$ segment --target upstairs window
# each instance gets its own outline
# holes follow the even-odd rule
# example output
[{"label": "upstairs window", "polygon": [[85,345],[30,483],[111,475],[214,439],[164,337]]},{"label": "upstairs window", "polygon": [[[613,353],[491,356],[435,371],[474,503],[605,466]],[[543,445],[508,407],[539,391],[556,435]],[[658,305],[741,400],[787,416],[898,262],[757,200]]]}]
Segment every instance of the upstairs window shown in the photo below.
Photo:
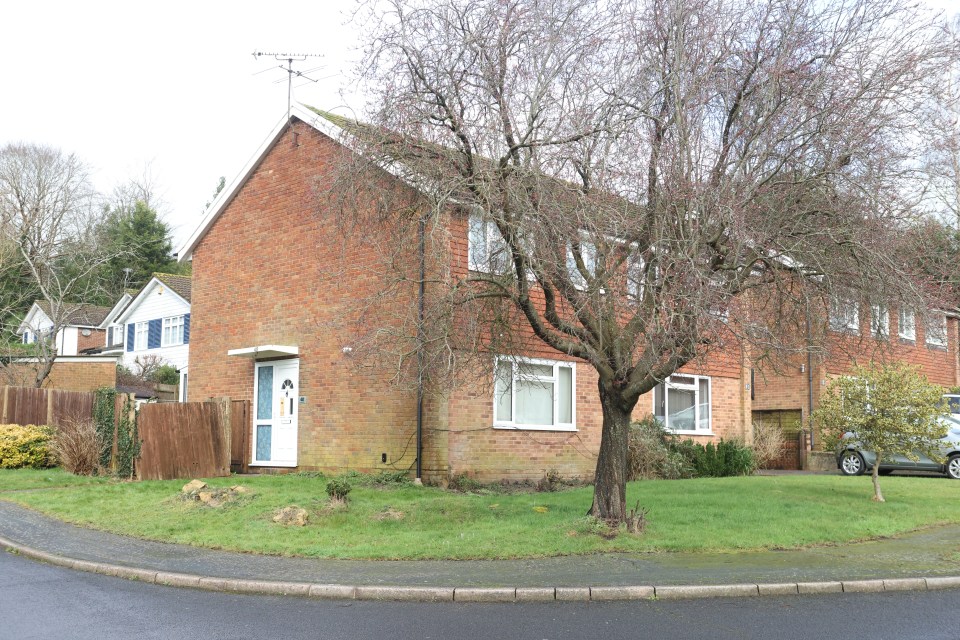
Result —
[{"label": "upstairs window", "polygon": [[500,357],[496,362],[494,404],[494,426],[500,428],[575,431],[575,364],[568,362],[541,360],[515,360]]},{"label": "upstairs window", "polygon": [[184,316],[179,316],[163,318],[162,323],[162,339],[161,346],[165,347],[170,346],[174,346],[183,344],[184,332]]},{"label": "upstairs window", "polygon": [[149,341],[149,322],[138,322],[135,324],[134,343],[134,350],[139,351],[148,349]]},{"label": "upstairs window", "polygon": [[946,317],[943,313],[935,312],[929,312],[926,318],[925,329],[925,340],[927,345],[935,347],[945,348],[947,345],[947,321]]},{"label": "upstairs window", "polygon": [[829,325],[831,330],[840,332],[855,333],[859,333],[859,312],[856,302],[848,299],[839,298],[835,298],[831,301],[829,319]]},{"label": "upstairs window", "polygon": [[871,306],[871,333],[875,338],[882,339],[889,337],[889,309],[884,305],[875,304]]},{"label": "upstairs window", "polygon": [[510,252],[505,241],[494,223],[489,220],[484,220],[479,214],[474,214],[469,217],[468,246],[468,264],[470,270],[485,273],[501,274],[509,271],[511,258]]},{"label": "upstairs window", "polygon": [[[587,285],[587,281],[577,266],[573,248],[572,246],[568,246],[566,254],[566,266],[569,278],[574,287],[581,290],[586,289]],[[585,241],[580,241],[580,254],[586,271],[592,278],[596,273],[596,248],[592,243]]]},{"label": "upstairs window", "polygon": [[901,308],[899,311],[898,324],[898,334],[901,339],[905,340],[914,341],[916,337],[915,315],[912,309]]}]

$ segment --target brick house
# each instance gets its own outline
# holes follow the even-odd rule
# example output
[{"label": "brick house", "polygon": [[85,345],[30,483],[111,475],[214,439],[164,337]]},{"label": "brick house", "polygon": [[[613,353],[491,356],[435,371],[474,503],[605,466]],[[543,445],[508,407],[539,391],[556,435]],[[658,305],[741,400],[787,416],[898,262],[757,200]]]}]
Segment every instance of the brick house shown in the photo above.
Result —
[{"label": "brick house", "polygon": [[919,367],[921,373],[931,382],[947,388],[960,385],[960,361],[958,357],[958,334],[960,320],[955,312],[934,309],[922,312],[918,310],[891,308],[881,305],[860,304],[850,300],[837,300],[821,314],[812,313],[810,320],[811,330],[799,340],[804,344],[813,346],[818,355],[799,356],[777,362],[775,366],[759,367],[753,372],[753,420],[774,422],[793,432],[809,424],[809,417],[818,405],[820,396],[832,378],[849,374],[854,367],[874,363],[904,362]]},{"label": "brick house", "polygon": [[[383,283],[375,247],[377,242],[402,242],[416,248],[416,238],[389,221],[363,230],[362,237],[341,234],[336,214],[318,204],[317,190],[352,153],[341,143],[336,120],[296,106],[289,121],[284,117],[240,175],[224,189],[179,252],[179,260],[192,260],[192,333],[189,357],[189,399],[227,396],[252,401],[250,466],[268,469],[346,470],[410,469],[416,464],[417,391],[392,384],[390,371],[357,367],[349,328],[359,320],[390,325],[392,309],[413,309],[418,301],[413,287],[396,291],[373,311],[363,304]],[[569,477],[592,475],[602,431],[596,372],[588,365],[533,341],[511,358],[492,363],[489,372],[442,395],[428,396],[423,406],[422,474],[427,481],[441,482],[465,473],[482,480],[541,478],[548,469]],[[658,413],[674,430],[700,440],[739,436],[749,438],[750,394],[744,382],[744,357],[738,349],[684,369],[638,403],[635,417]],[[449,254],[429,259],[447,261],[442,272],[453,278],[468,272],[477,239],[466,216],[452,212],[442,217],[450,240]],[[395,181],[397,189],[418,196],[411,186],[385,172],[381,179]],[[418,257],[410,250],[410,269]]]}]

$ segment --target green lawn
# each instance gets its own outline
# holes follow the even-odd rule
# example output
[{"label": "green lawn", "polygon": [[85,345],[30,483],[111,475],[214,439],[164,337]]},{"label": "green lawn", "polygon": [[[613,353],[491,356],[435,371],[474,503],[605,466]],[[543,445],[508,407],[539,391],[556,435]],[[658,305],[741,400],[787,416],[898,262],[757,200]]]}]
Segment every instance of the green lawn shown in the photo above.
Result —
[{"label": "green lawn", "polygon": [[[591,487],[554,493],[502,494],[461,494],[407,485],[385,488],[354,486],[348,511],[328,511],[324,479],[291,475],[210,479],[210,486],[244,485],[254,493],[220,509],[178,499],[183,481],[97,484],[22,493],[0,493],[0,499],[12,500],[68,521],[134,536],[203,546],[262,553],[337,558],[398,559],[453,558],[517,558],[613,551],[710,551],[797,547],[876,538],[943,523],[960,523],[960,483],[938,478],[904,477],[883,478],[885,505],[871,502],[870,479],[835,476],[768,476],[630,483],[627,499],[632,506],[637,500],[649,510],[647,534],[637,537],[623,533],[609,540],[583,515],[590,504]],[[276,509],[295,503],[311,512],[307,527],[284,527],[271,521]],[[9,478],[0,475],[0,487]]]},{"label": "green lawn", "polygon": [[18,490],[97,484],[102,484],[111,480],[101,477],[77,476],[58,468],[50,469],[0,469],[0,492]]}]

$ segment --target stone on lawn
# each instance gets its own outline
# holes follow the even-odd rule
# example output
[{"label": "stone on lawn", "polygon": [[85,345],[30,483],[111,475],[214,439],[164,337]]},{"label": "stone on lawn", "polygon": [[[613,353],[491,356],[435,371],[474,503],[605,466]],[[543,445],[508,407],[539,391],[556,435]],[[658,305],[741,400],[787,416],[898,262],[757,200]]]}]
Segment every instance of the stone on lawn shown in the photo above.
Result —
[{"label": "stone on lawn", "polygon": [[282,509],[274,516],[273,521],[286,526],[304,526],[308,523],[309,516],[308,512],[304,509],[296,506],[290,506]]},{"label": "stone on lawn", "polygon": [[194,479],[182,487],[182,493],[191,493],[199,491],[207,487],[206,483],[198,479]]}]

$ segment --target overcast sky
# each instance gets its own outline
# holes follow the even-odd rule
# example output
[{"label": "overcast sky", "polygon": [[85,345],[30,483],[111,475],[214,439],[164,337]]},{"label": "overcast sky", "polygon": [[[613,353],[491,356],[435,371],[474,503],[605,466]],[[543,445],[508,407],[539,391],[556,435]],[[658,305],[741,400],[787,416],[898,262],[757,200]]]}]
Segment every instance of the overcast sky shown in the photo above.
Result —
[{"label": "overcast sky", "polygon": [[[285,113],[287,96],[286,75],[272,57],[253,58],[252,51],[323,54],[293,65],[319,82],[294,81],[294,100],[331,110],[347,105],[361,111],[360,99],[349,92],[348,72],[357,56],[356,28],[349,22],[354,0],[295,2],[257,2],[212,0],[137,2],[15,0],[4,4],[0,43],[0,145],[17,141],[48,144],[76,154],[91,165],[96,188],[107,193],[116,185],[149,172],[162,199],[162,212],[175,231],[175,249],[194,228],[221,175],[231,181]],[[926,0],[929,4],[950,11],[960,11],[960,0]]]},{"label": "overcast sky", "polygon": [[295,82],[295,99],[330,110],[345,102],[339,93],[357,46],[354,27],[346,26],[353,1],[271,2],[208,1],[125,2],[24,0],[4,4],[2,35],[0,39],[0,77],[3,89],[0,101],[0,145],[16,141],[42,143],[75,153],[93,167],[95,187],[105,192],[148,169],[162,198],[164,218],[174,227],[175,247],[193,230],[221,175],[231,181],[286,111],[287,76],[272,57],[253,58],[252,51],[323,54],[293,65],[302,71],[324,66],[307,74],[318,83]]}]

